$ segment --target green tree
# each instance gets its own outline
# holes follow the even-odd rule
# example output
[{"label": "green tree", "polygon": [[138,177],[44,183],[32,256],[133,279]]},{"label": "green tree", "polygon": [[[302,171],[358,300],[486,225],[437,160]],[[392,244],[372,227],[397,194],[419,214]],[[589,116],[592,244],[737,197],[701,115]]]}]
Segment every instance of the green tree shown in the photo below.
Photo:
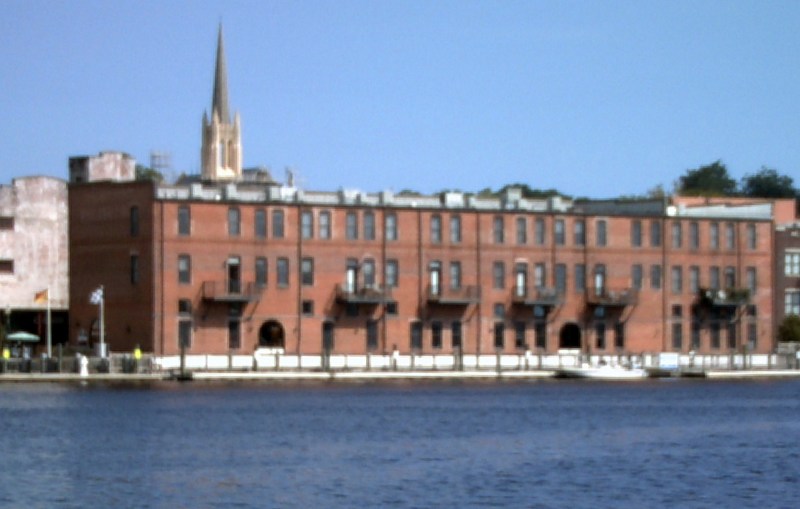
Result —
[{"label": "green tree", "polygon": [[136,180],[150,180],[155,182],[160,183],[164,181],[164,176],[158,171],[154,169],[141,165],[137,164],[135,169],[136,173]]},{"label": "green tree", "polygon": [[737,183],[728,173],[727,169],[721,161],[719,159],[713,163],[694,169],[687,170],[685,174],[679,178],[676,187],[679,194],[686,196],[734,196],[737,191]]},{"label": "green tree", "polygon": [[800,342],[800,316],[796,315],[788,315],[780,325],[778,331],[778,340],[781,342]]},{"label": "green tree", "polygon": [[742,194],[749,197],[766,198],[793,198],[797,196],[797,191],[794,187],[792,177],[785,175],[779,175],[776,170],[763,166],[757,173],[745,175],[742,180],[740,186]]}]

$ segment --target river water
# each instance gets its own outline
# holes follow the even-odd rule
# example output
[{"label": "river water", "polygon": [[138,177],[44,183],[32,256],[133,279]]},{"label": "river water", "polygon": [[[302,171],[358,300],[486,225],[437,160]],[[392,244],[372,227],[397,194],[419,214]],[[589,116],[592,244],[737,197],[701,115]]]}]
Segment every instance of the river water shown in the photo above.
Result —
[{"label": "river water", "polygon": [[622,384],[562,381],[516,383],[266,384],[161,383],[133,385],[0,384],[0,508],[129,507],[356,508],[365,507],[426,508],[498,507],[511,508],[585,507],[589,508],[732,507],[789,508],[800,507],[800,381],[724,382],[678,380]]}]

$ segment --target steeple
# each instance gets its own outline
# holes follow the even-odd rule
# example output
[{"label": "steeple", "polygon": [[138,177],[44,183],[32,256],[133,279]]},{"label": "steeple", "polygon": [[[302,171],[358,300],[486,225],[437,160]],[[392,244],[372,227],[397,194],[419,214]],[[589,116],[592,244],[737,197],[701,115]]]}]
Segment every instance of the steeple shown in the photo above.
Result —
[{"label": "steeple", "polygon": [[218,32],[218,39],[211,111],[210,117],[204,112],[202,126],[201,171],[202,179],[206,181],[234,181],[241,178],[242,158],[242,152],[239,113],[235,114],[232,122],[229,108],[226,64],[224,50],[222,25],[220,24]]},{"label": "steeple", "polygon": [[218,38],[216,60],[215,74],[212,103],[212,118],[215,112],[219,115],[220,122],[225,123],[230,123],[230,115],[228,101],[227,73],[224,49],[222,24],[220,23],[218,31]]}]

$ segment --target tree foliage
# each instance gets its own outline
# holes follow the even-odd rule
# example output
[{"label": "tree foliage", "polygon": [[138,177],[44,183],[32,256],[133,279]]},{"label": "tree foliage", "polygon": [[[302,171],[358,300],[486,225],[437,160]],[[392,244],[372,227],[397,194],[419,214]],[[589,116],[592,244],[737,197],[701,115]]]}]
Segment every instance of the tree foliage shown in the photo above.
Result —
[{"label": "tree foliage", "polygon": [[164,181],[164,177],[162,173],[154,169],[141,165],[137,164],[135,169],[136,173],[136,180],[150,180],[155,182],[160,183]]},{"label": "tree foliage", "polygon": [[780,325],[778,331],[778,340],[781,342],[800,342],[800,316],[796,315],[788,315]]},{"label": "tree foliage", "polygon": [[731,178],[725,165],[719,160],[710,164],[694,169],[687,170],[685,174],[679,178],[676,187],[679,194],[686,196],[734,196],[737,192],[737,184],[735,180]]},{"label": "tree foliage", "polygon": [[745,175],[741,182],[741,194],[748,197],[763,198],[792,198],[797,196],[797,189],[794,189],[793,180],[790,176],[778,174],[776,170],[763,166],[757,173]]}]

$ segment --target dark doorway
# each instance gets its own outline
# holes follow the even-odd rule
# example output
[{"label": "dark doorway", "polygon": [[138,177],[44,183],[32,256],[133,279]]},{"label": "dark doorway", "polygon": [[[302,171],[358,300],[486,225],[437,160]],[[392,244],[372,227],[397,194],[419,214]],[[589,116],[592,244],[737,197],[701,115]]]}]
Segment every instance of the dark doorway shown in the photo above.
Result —
[{"label": "dark doorway", "polygon": [[322,347],[324,354],[329,355],[333,351],[334,347],[334,326],[333,322],[327,321],[322,323]]},{"label": "dark doorway", "polygon": [[261,327],[259,333],[259,347],[264,348],[285,348],[285,334],[283,326],[277,321],[271,320],[264,323]]},{"label": "dark doorway", "polygon": [[581,331],[579,326],[575,322],[571,322],[564,325],[560,331],[559,340],[559,349],[581,349]]}]

